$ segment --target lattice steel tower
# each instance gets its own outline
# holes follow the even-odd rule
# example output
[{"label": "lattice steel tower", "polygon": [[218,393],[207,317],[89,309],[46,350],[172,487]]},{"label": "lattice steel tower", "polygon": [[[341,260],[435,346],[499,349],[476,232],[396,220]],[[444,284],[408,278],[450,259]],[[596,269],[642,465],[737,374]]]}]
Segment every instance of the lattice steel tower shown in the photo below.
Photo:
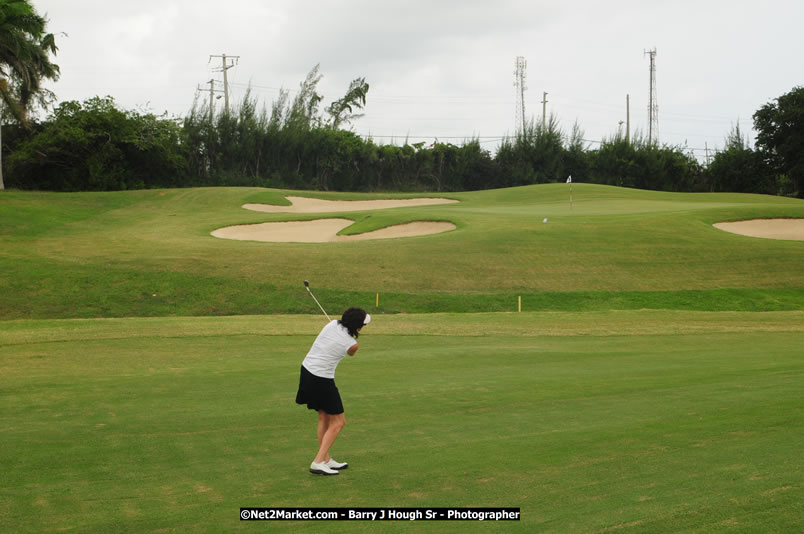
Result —
[{"label": "lattice steel tower", "polygon": [[516,102],[515,121],[517,133],[523,132],[526,124],[525,117],[524,91],[527,89],[526,82],[527,73],[526,75],[527,62],[523,56],[517,56],[515,65],[516,67],[514,85],[516,89]]},{"label": "lattice steel tower", "polygon": [[648,142],[651,144],[658,141],[658,109],[656,83],[656,68],[655,63],[656,51],[655,47],[653,50],[643,52],[650,56],[650,96],[648,108],[649,118],[649,123]]}]

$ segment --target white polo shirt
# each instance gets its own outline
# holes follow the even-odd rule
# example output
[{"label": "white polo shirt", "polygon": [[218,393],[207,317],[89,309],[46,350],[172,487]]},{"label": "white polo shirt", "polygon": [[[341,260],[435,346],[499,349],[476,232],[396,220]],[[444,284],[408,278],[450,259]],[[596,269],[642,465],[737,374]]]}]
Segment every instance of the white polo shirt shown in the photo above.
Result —
[{"label": "white polo shirt", "polygon": [[347,350],[358,343],[337,320],[332,320],[320,332],[302,363],[307,370],[314,375],[325,378],[334,378],[336,367],[347,354]]}]

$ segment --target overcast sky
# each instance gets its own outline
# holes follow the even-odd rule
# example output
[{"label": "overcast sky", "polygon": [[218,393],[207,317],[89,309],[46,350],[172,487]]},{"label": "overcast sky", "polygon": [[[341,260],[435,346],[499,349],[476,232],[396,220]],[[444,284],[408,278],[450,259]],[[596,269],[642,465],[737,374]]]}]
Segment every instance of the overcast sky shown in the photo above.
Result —
[{"label": "overcast sky", "polygon": [[222,81],[221,60],[210,55],[240,56],[237,65],[228,71],[232,103],[238,103],[248,86],[268,109],[282,87],[294,91],[310,69],[319,63],[323,77],[318,87],[326,104],[343,95],[352,79],[362,77],[371,85],[364,117],[351,125],[356,134],[371,135],[377,143],[435,140],[459,144],[475,135],[493,153],[501,137],[515,133],[515,62],[518,55],[527,59],[526,116],[541,120],[543,92],[547,92],[547,113],[555,114],[567,134],[577,120],[592,148],[603,138],[612,136],[626,116],[626,95],[630,95],[631,131],[648,132],[649,58],[644,52],[655,47],[659,141],[689,147],[701,159],[705,148],[721,147],[736,121],[753,142],[752,115],[762,105],[804,83],[803,2],[796,0],[608,0],[387,1],[383,0],[134,0],[32,0],[34,7],[49,19],[48,30],[56,35],[61,79],[50,86],[60,101],[111,95],[121,107],[184,117],[191,108],[199,86],[208,91],[210,78]]}]

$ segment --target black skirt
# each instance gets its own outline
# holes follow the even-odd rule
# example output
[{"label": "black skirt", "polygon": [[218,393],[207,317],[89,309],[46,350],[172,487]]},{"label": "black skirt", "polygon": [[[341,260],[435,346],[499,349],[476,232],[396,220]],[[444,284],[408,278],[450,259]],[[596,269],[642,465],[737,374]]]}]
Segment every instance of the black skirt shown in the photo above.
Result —
[{"label": "black skirt", "polygon": [[312,374],[302,365],[300,371],[300,380],[296,400],[296,404],[307,404],[308,409],[319,411],[323,410],[326,414],[335,415],[344,413],[344,409],[338,389],[335,384],[334,379],[321,377]]}]

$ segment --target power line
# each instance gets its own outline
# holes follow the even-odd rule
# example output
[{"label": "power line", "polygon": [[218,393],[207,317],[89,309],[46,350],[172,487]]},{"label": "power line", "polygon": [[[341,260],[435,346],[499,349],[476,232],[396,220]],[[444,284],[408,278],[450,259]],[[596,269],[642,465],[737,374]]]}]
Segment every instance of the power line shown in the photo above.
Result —
[{"label": "power line", "polygon": [[[462,139],[481,140],[482,142],[501,141],[507,139],[515,138],[517,135],[474,136],[454,136],[432,135],[413,135],[409,134],[399,135],[380,135],[368,133],[360,133],[354,132],[359,136],[365,138],[396,139]],[[699,152],[705,152],[715,150],[709,146],[699,147],[677,146],[684,150]],[[601,145],[606,141],[591,139],[581,139],[582,142],[592,144]]]},{"label": "power line", "polygon": [[[374,102],[392,103],[397,102],[403,103],[408,102],[412,104],[433,103],[442,103],[446,100],[461,103],[474,103],[508,105],[512,103],[512,99],[488,95],[387,95],[372,93],[369,97],[369,101]],[[605,110],[620,111],[622,106],[588,99],[570,98],[553,95],[553,102],[561,102],[564,109],[581,103],[586,106],[578,108],[583,111],[591,107]],[[665,107],[662,114],[666,121],[674,122],[671,117],[699,122],[735,122],[733,117],[688,114],[690,113],[668,111]],[[299,91],[278,87],[249,83],[228,82],[230,87],[257,89],[275,92],[286,91],[291,95],[295,94]]]},{"label": "power line", "polygon": [[[374,93],[370,99],[375,102],[390,104],[420,104],[433,103],[443,105],[444,103],[486,105],[510,104],[511,99],[482,95],[391,95]],[[490,136],[462,135],[385,135],[357,134],[367,138],[388,139],[475,139],[483,143],[497,142],[515,137],[509,134]],[[522,131],[520,125],[525,122],[524,96],[526,73],[526,62],[523,57],[519,56],[516,63],[517,68],[515,81],[516,93],[516,112],[517,132]],[[655,59],[656,49],[644,53],[651,56],[651,101],[648,107],[649,115],[649,142],[658,142],[658,107],[656,98],[655,69]],[[225,59],[234,60],[240,56],[212,56],[221,57],[223,65],[217,72],[224,72],[224,90],[228,100],[228,86],[275,92],[299,93],[279,87],[250,83],[228,83],[225,72],[237,63],[228,64]],[[664,112],[671,117],[670,122],[692,121],[697,122],[730,122],[734,119],[694,115],[686,113]],[[570,105],[582,103],[581,111],[590,107],[613,110],[622,108],[610,104],[591,100],[563,97],[559,95],[553,98]],[[440,121],[461,122],[478,120],[477,116],[471,117],[414,117],[407,115],[394,120],[419,121]],[[691,152],[705,152],[712,149],[707,146],[702,148],[677,146]],[[606,140],[582,139],[585,144],[602,145]],[[547,92],[543,96],[543,120],[546,119]],[[701,134],[695,137],[705,137],[714,138],[719,136]],[[374,119],[393,120],[375,114]],[[669,134],[683,136],[687,134],[665,132]],[[560,123],[568,121],[559,119]]]}]

